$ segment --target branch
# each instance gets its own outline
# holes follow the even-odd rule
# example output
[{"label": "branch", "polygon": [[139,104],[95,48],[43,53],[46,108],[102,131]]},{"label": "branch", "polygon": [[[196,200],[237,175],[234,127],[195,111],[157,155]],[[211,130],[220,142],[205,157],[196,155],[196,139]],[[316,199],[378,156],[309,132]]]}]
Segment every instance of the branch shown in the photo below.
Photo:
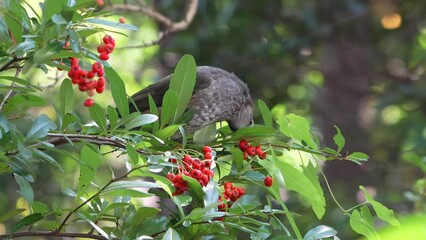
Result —
[{"label": "branch", "polygon": [[119,177],[112,179],[103,187],[96,193],[79,205],[68,213],[67,215],[55,232],[60,232],[61,230],[65,225],[68,220],[74,213],[87,204],[96,197],[100,195],[105,189],[113,183],[125,178],[129,176],[128,175],[135,171],[145,167],[148,167],[148,164],[146,164],[134,168],[130,170],[130,171]]},{"label": "branch", "polygon": [[142,4],[138,6],[136,5],[125,4],[119,5],[114,5],[105,9],[115,11],[123,11],[140,12],[150,17],[156,21],[166,26],[167,29],[161,32],[159,38],[149,43],[136,46],[126,47],[127,48],[141,48],[159,44],[166,36],[172,33],[179,31],[184,30],[190,25],[194,18],[197,11],[198,4],[198,0],[187,0],[186,10],[184,17],[181,21],[177,22],[171,20],[171,19],[155,10],[154,8],[148,6],[142,2],[139,3]]},{"label": "branch", "polygon": [[10,234],[0,235],[0,239],[5,239],[10,238],[10,239],[14,238],[27,237],[31,236],[32,237],[38,236],[43,237],[56,237],[77,238],[86,238],[104,240],[108,239],[100,235],[98,235],[87,233],[88,234],[82,233],[65,233],[50,231],[24,231],[26,232],[21,232]]},{"label": "branch", "polygon": [[[4,105],[11,96],[13,95],[14,91],[13,89],[10,89],[7,93],[4,98],[0,104],[0,111],[1,111]],[[21,68],[17,68],[15,73],[15,77],[18,77],[21,71]],[[13,81],[11,84],[11,87],[13,87],[14,83]],[[7,63],[2,67],[2,68],[6,66],[7,65],[9,64]],[[13,63],[12,59],[9,63]],[[18,58],[13,58],[16,59]],[[0,71],[1,73],[1,69]]]}]

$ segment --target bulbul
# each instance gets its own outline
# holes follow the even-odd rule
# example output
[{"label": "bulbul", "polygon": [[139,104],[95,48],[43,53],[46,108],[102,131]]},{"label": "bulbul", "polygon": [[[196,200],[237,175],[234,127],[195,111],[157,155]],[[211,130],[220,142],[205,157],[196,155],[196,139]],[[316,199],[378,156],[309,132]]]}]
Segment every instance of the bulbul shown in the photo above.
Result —
[{"label": "bulbul", "polygon": [[[208,66],[200,66],[196,68],[196,81],[193,93],[188,104],[186,111],[193,110],[194,114],[192,118],[184,127],[186,133],[193,133],[203,127],[216,122],[227,121],[230,127],[233,131],[253,124],[252,101],[247,85],[235,75],[219,68]],[[139,111],[143,113],[149,111],[148,93],[152,96],[157,106],[161,106],[162,100],[165,93],[168,89],[171,78],[171,74],[161,80],[153,84],[131,96],[137,108],[130,102],[130,111],[133,112]]]}]

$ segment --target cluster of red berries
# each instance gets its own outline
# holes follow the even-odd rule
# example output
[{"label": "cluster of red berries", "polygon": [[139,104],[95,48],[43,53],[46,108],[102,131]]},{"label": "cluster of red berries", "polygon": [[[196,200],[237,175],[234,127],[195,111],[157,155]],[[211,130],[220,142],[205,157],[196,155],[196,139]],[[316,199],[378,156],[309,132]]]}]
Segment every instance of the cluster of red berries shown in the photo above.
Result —
[{"label": "cluster of red berries", "polygon": [[183,179],[182,175],[184,175],[196,179],[202,186],[206,186],[211,178],[214,176],[214,172],[210,169],[213,159],[211,147],[205,146],[203,148],[204,157],[204,161],[197,158],[193,158],[189,155],[185,155],[180,163],[174,158],[171,159],[171,162],[180,165],[176,169],[177,173],[173,173],[171,172],[167,174],[167,178],[172,182],[176,190],[173,194],[173,196],[180,195],[185,192],[188,188],[187,182]]},{"label": "cluster of red berries", "polygon": [[[79,90],[83,92],[87,92],[89,98],[84,101],[84,106],[89,107],[93,105],[94,101],[90,97],[94,96],[95,91],[100,94],[105,90],[105,86],[106,80],[104,77],[105,72],[103,66],[100,62],[94,62],[91,69],[89,71],[85,70],[80,67],[78,58],[71,58],[71,68],[68,74],[73,84],[77,84],[79,86]],[[115,46],[115,41],[110,35],[105,35],[103,38],[103,43],[98,46],[98,50],[99,56],[101,60],[109,60],[109,55],[113,50]],[[94,78],[96,75],[98,78],[96,81]]]},{"label": "cluster of red berries", "polygon": [[250,156],[252,157],[256,155],[262,160],[266,158],[266,154],[261,148],[261,146],[253,146],[246,140],[242,140],[239,142],[239,146],[241,150],[243,153],[244,159],[247,160],[249,155]]},{"label": "cluster of red berries", "polygon": [[[225,182],[224,185],[224,190],[223,194],[225,199],[225,201],[223,200],[221,196],[219,196],[218,202],[222,202],[218,206],[218,210],[224,212],[226,211],[226,208],[230,208],[234,202],[244,195],[246,193],[245,192],[244,188],[235,186],[230,182]],[[224,219],[222,216],[221,218],[217,218],[217,220],[219,220],[223,221]]]}]

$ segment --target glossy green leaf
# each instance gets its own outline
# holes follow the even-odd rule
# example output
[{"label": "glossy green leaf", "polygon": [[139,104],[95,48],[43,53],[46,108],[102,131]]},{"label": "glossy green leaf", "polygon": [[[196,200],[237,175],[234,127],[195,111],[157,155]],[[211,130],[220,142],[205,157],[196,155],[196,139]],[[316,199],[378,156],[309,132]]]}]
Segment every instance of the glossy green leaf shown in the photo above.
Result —
[{"label": "glossy green leaf", "polygon": [[244,139],[248,138],[265,137],[272,137],[277,134],[277,130],[271,127],[269,127],[258,125],[256,125],[252,127],[247,127],[238,129],[232,136],[232,139]]},{"label": "glossy green leaf", "polygon": [[265,124],[265,126],[269,127],[273,127],[273,122],[272,115],[268,107],[264,101],[260,99],[258,101],[258,105],[262,115],[263,120]]},{"label": "glossy green leaf", "polygon": [[53,15],[60,13],[62,6],[67,4],[67,0],[46,0],[44,3],[44,5],[42,13],[43,23],[41,24],[45,25],[51,20]]},{"label": "glossy green leaf", "polygon": [[113,69],[109,67],[105,67],[106,78],[107,78],[111,86],[111,93],[117,108],[121,116],[121,117],[125,117],[129,115],[129,107],[127,99],[127,95],[124,83],[120,77]]},{"label": "glossy green leaf", "polygon": [[109,105],[108,104],[107,108],[109,123],[111,129],[115,128],[116,125],[118,120],[118,114],[116,110],[116,109]]},{"label": "glossy green leaf", "polygon": [[27,179],[19,175],[15,174],[14,177],[15,180],[18,184],[20,188],[21,189],[16,191],[31,205],[33,203],[34,197],[34,193],[32,188],[30,184]]},{"label": "glossy green leaf", "polygon": [[257,208],[261,203],[259,197],[256,195],[252,195],[246,194],[248,195],[244,195],[234,202],[229,210],[230,213],[238,214],[242,214],[253,210]]},{"label": "glossy green leaf", "polygon": [[289,114],[284,116],[279,116],[278,121],[277,121],[280,127],[280,131],[287,136],[294,139],[306,144],[308,146],[313,149],[318,149],[317,145],[316,145],[310,132],[310,128],[309,124],[306,119],[300,116],[293,114]]},{"label": "glossy green leaf", "polygon": [[159,138],[159,139],[166,140],[173,136],[177,131],[179,129],[179,125],[170,125],[160,130],[155,133],[155,136]]},{"label": "glossy green leaf", "polygon": [[174,101],[177,101],[177,106],[173,113],[173,117],[172,123],[177,123],[178,118],[185,112],[195,86],[196,74],[196,66],[194,58],[191,55],[185,54],[179,61],[175,69],[171,79],[168,91],[172,91],[176,92],[178,96]]},{"label": "glossy green leaf", "polygon": [[188,186],[188,191],[190,195],[192,198],[194,206],[197,207],[203,208],[204,207],[204,203],[203,199],[204,195],[202,188],[202,187],[198,181],[193,178],[183,175],[183,178],[187,183],[189,187]]},{"label": "glossy green leaf", "polygon": [[27,134],[25,139],[28,140],[38,139],[43,137],[47,135],[49,131],[54,130],[58,129],[57,128],[56,124],[52,121],[51,122],[50,118],[43,114],[36,119],[31,128]]},{"label": "glossy green leaf", "polygon": [[341,131],[335,124],[334,128],[335,127],[337,132],[336,134],[333,138],[333,139],[335,143],[338,147],[337,152],[340,152],[343,148],[345,145],[345,139],[341,132]]},{"label": "glossy green leaf", "polygon": [[378,240],[380,239],[376,231],[374,226],[373,219],[369,210],[368,207],[364,206],[362,208],[361,206],[361,211],[357,210],[358,209],[353,210],[350,216],[350,225],[352,229],[353,230],[359,234],[366,236],[369,240]]},{"label": "glossy green leaf", "polygon": [[138,155],[134,147],[131,145],[127,143],[126,146],[126,148],[128,156],[130,159],[133,165],[136,165],[137,164],[139,159],[138,156]]},{"label": "glossy green leaf", "polygon": [[55,43],[51,43],[38,50],[34,53],[33,59],[34,63],[36,63],[41,64],[52,60],[52,55],[59,53],[62,49],[62,44],[58,42],[53,42]]},{"label": "glossy green leaf", "polygon": [[107,187],[104,191],[106,193],[112,191],[127,189],[133,189],[138,190],[138,188],[162,188],[158,184],[146,181],[139,180],[137,181],[118,181],[113,183]]},{"label": "glossy green leaf", "polygon": [[156,115],[150,114],[141,114],[127,123],[125,127],[126,130],[130,130],[136,128],[149,124],[150,124],[158,120],[158,118]]},{"label": "glossy green leaf", "polygon": [[38,222],[44,218],[42,214],[38,213],[34,213],[26,216],[16,223],[16,224],[13,228],[12,232],[15,232],[21,229],[26,226],[29,226],[33,224]]},{"label": "glossy green leaf", "polygon": [[[153,98],[152,98],[151,94],[148,94],[148,99],[149,103],[150,113],[155,115],[158,116],[159,116],[158,108],[157,107]],[[158,122],[154,122],[153,127],[153,133],[157,132],[159,129],[159,122],[157,121]]]},{"label": "glossy green leaf", "polygon": [[317,180],[311,179],[312,177],[308,177],[302,172],[290,164],[284,162],[278,159],[275,159],[275,163],[278,168],[282,174],[284,178],[286,188],[297,192],[308,200],[312,205],[312,207],[318,219],[321,219],[325,212],[325,198],[321,188],[319,190]]},{"label": "glossy green leaf", "polygon": [[168,124],[172,122],[175,113],[178,106],[178,101],[176,100],[180,97],[176,91],[168,89],[163,97],[162,106],[161,119],[161,123],[160,128],[162,128]]},{"label": "glossy green leaf", "polygon": [[90,107],[89,110],[90,114],[92,118],[96,123],[101,130],[101,131],[105,133],[107,130],[107,122],[105,113],[101,106],[98,104],[96,103]]},{"label": "glossy green leaf", "polygon": [[1,223],[27,210],[28,209],[21,208],[17,208],[5,213],[0,216],[0,223]]},{"label": "glossy green leaf", "polygon": [[194,133],[193,138],[194,143],[201,145],[207,145],[212,142],[216,139],[216,124],[214,123],[212,124],[210,124],[200,129]]},{"label": "glossy green leaf", "polygon": [[236,148],[231,148],[230,151],[232,155],[233,163],[235,164],[237,172],[239,173],[240,172],[243,170],[243,164],[244,160],[242,151],[240,149]]},{"label": "glossy green leaf", "polygon": [[360,152],[354,152],[347,156],[347,159],[353,161],[357,162],[364,161],[368,161],[369,157],[367,154]]},{"label": "glossy green leaf", "polygon": [[164,234],[162,238],[162,240],[179,240],[181,239],[177,231],[172,228],[169,228]]},{"label": "glossy green leaf", "polygon": [[337,235],[337,231],[333,228],[329,226],[324,225],[320,225],[308,231],[304,237],[303,240],[311,240],[324,239],[333,237]]},{"label": "glossy green leaf", "polygon": [[400,223],[396,218],[394,214],[393,210],[388,209],[388,208],[379,202],[375,201],[365,188],[362,186],[358,187],[363,191],[367,200],[372,206],[378,217],[382,220],[394,226],[400,226]]},{"label": "glossy green leaf", "polygon": [[121,197],[126,196],[134,198],[142,198],[151,197],[155,195],[145,192],[141,190],[135,189],[118,189],[116,190],[112,190],[104,191],[99,195],[102,196],[116,196]]},{"label": "glossy green leaf", "polygon": [[100,164],[100,157],[99,152],[95,150],[95,146],[94,146],[87,144],[82,147],[82,149],[80,155],[80,178],[78,182],[77,189],[77,195],[76,199],[80,199],[78,198],[83,195],[90,186],[92,181],[94,178],[96,174]]},{"label": "glossy green leaf", "polygon": [[138,31],[139,30],[136,26],[128,24],[123,24],[118,22],[114,22],[102,19],[94,18],[89,18],[91,19],[86,19],[87,22],[96,24],[103,25],[116,28],[130,30],[134,31]]},{"label": "glossy green leaf", "polygon": [[60,110],[62,114],[65,114],[71,112],[73,105],[73,100],[74,96],[73,87],[71,82],[68,78],[63,80],[60,89],[59,97],[60,103]]},{"label": "glossy green leaf", "polygon": [[23,85],[27,87],[28,87],[39,90],[41,91],[42,89],[41,88],[37,86],[32,84],[27,80],[21,78],[10,76],[0,76],[0,79],[8,80],[9,81]]}]

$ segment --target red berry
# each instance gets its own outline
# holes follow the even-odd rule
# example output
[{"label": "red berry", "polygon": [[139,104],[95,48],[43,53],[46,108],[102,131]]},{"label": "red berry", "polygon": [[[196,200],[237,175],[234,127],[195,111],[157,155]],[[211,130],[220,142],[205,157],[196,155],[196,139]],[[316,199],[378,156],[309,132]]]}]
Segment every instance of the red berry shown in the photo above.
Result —
[{"label": "red berry", "polygon": [[66,41],[63,46],[63,48],[66,48],[70,46],[70,42],[68,41]]},{"label": "red berry", "polygon": [[174,182],[179,183],[185,182],[184,181],[182,177],[182,175],[178,174],[180,175],[175,175]]},{"label": "red berry", "polygon": [[233,184],[230,182],[225,182],[224,184],[224,188],[227,189],[229,189],[233,187]]},{"label": "red berry", "polygon": [[99,56],[100,59],[105,61],[109,59],[109,54],[105,53],[101,53]]},{"label": "red berry", "polygon": [[248,146],[246,150],[247,154],[250,156],[255,156],[256,154],[255,147],[251,146]]},{"label": "red berry", "polygon": [[103,41],[105,44],[112,43],[113,40],[114,42],[114,40],[110,35],[106,35],[103,37]]},{"label": "red berry", "polygon": [[105,87],[103,86],[100,87],[99,85],[96,89],[96,92],[100,94],[104,92],[103,91],[105,90]]},{"label": "red berry", "polygon": [[71,64],[72,66],[77,65],[78,65],[78,61],[80,61],[76,58],[71,58]]},{"label": "red berry", "polygon": [[88,72],[87,73],[87,78],[92,79],[94,77],[96,73],[94,71],[90,71]]},{"label": "red berry", "polygon": [[249,146],[249,144],[246,140],[242,140],[239,142],[239,146],[242,151],[246,151],[246,150]]},{"label": "red berry", "polygon": [[86,99],[84,103],[84,106],[89,107],[93,105],[94,104],[94,100],[90,98],[88,99]]},{"label": "red berry", "polygon": [[230,188],[226,188],[224,193],[225,197],[228,197],[229,198],[233,196],[233,190]]},{"label": "red berry", "polygon": [[112,44],[108,43],[106,44],[105,45],[105,52],[108,53],[108,54],[113,52],[114,48],[114,46]]},{"label": "red berry", "polygon": [[256,146],[255,149],[256,155],[260,156],[263,155],[263,149],[262,151],[261,146]]},{"label": "red berry", "polygon": [[175,182],[176,176],[176,175],[172,173],[168,173],[167,176],[167,177],[171,182]]},{"label": "red berry", "polygon": [[104,5],[104,1],[102,0],[97,0],[98,7],[99,6],[103,6]]},{"label": "red berry", "polygon": [[212,149],[208,146],[204,146],[202,150],[204,154],[209,152],[210,154],[212,151]]},{"label": "red berry", "polygon": [[197,169],[193,169],[191,172],[191,176],[195,179],[197,179],[197,180],[201,177],[202,173],[201,171]]},{"label": "red berry", "polygon": [[247,152],[243,152],[243,159],[246,160],[248,159],[248,155]]},{"label": "red berry", "polygon": [[204,159],[212,159],[213,157],[211,152],[208,152],[204,153]]},{"label": "red berry", "polygon": [[268,176],[264,179],[264,185],[268,187],[272,186],[273,182],[273,181],[272,177]]},{"label": "red berry", "polygon": [[264,151],[262,155],[259,155],[259,158],[262,160],[266,158],[266,154]]},{"label": "red berry", "polygon": [[95,72],[100,72],[98,71],[102,70],[102,64],[100,62],[96,62],[92,64],[92,70]]},{"label": "red berry", "polygon": [[100,44],[97,48],[98,53],[106,53],[106,44]]},{"label": "red berry", "polygon": [[124,24],[126,21],[127,20],[123,17],[120,17],[119,19],[119,23]]},{"label": "red berry", "polygon": [[245,194],[245,192],[244,188],[240,187],[239,187],[235,189],[239,192],[239,196],[241,196]]},{"label": "red berry", "polygon": [[203,186],[206,186],[208,184],[209,180],[209,178],[206,174],[202,174],[200,178],[200,179],[203,183]]}]

